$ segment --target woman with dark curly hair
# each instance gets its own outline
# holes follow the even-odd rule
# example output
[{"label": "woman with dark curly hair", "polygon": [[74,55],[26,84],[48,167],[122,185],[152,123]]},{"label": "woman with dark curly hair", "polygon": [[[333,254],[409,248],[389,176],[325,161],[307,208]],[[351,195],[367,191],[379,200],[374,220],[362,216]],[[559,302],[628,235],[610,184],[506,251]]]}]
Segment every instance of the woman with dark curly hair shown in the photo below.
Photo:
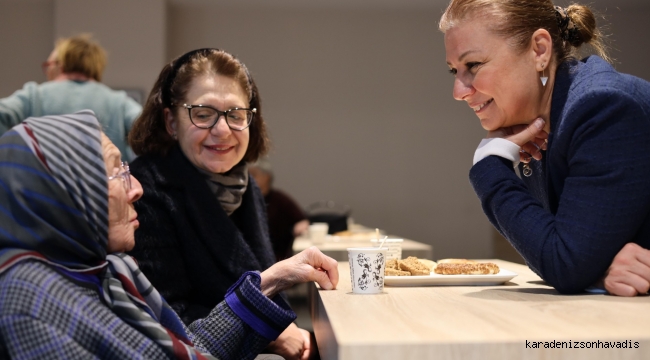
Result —
[{"label": "woman with dark curly hair", "polygon": [[[142,270],[187,324],[206,315],[223,298],[227,291],[246,271],[255,270],[262,271],[272,265],[275,260],[269,236],[264,199],[253,178],[248,176],[247,165],[266,153],[268,143],[258,91],[253,79],[243,63],[227,52],[216,49],[199,49],[184,54],[163,68],[146,102],[141,117],[136,120],[129,137],[129,142],[138,157],[131,165],[131,170],[143,185],[145,196],[135,205],[140,217],[141,226],[136,233],[137,243],[131,254],[138,260]],[[288,359],[300,359],[309,356],[310,334],[292,324],[267,349]]]}]

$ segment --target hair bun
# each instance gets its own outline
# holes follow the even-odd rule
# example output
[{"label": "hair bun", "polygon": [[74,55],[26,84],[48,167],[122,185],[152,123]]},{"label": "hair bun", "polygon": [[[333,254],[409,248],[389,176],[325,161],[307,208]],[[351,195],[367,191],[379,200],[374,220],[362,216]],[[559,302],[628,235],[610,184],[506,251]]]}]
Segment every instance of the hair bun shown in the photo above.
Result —
[{"label": "hair bun", "polygon": [[573,28],[567,28],[567,32],[565,40],[574,47],[578,47],[585,43],[589,43],[596,35],[596,20],[592,11],[587,7],[583,5],[573,4],[566,8],[566,13],[569,20],[569,27],[572,23]]}]

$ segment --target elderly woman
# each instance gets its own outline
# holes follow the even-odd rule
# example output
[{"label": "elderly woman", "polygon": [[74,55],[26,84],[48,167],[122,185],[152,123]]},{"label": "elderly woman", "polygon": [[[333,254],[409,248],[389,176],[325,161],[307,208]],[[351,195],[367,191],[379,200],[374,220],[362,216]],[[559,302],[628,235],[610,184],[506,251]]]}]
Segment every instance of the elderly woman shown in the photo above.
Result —
[{"label": "elderly woman", "polygon": [[[138,260],[141,268],[186,324],[204,316],[223,299],[228,289],[248,270],[263,271],[275,262],[269,235],[263,196],[247,170],[247,163],[255,161],[267,151],[268,143],[259,95],[254,82],[244,64],[227,52],[215,49],[199,49],[184,54],[163,68],[147,100],[141,117],[136,120],[128,141],[138,156],[130,168],[141,182],[146,194],[136,205],[140,218],[141,226],[136,233],[137,243],[131,254]],[[309,333],[292,325],[267,350],[290,359],[306,358],[309,354]]]},{"label": "elderly woman", "polygon": [[[593,13],[585,6],[555,7],[550,0],[452,0],[441,19],[440,28],[444,35],[448,66],[455,77],[453,97],[466,102],[488,132],[475,154],[470,180],[490,221],[524,258],[532,269],[561,293],[581,292],[611,273],[608,268],[620,264],[617,254],[639,253],[634,270],[614,281],[623,282],[624,288],[607,287],[615,293],[630,295],[648,292],[650,277],[650,264],[644,248],[650,247],[650,144],[650,84],[644,80],[616,72],[607,61]],[[588,43],[599,55],[576,60],[577,48]],[[513,172],[513,165],[519,168],[521,179]]]},{"label": "elderly woman", "polygon": [[78,359],[99,358],[195,359],[200,358],[251,359],[296,318],[294,314],[276,293],[295,283],[316,280],[326,289],[334,288],[338,282],[337,263],[313,249],[275,265],[263,272],[245,272],[229,290],[224,301],[216,305],[206,317],[195,321],[186,327],[139,270],[136,261],[121,252],[132,249],[138,221],[133,203],[143,195],[139,181],[130,176],[128,165],[120,162],[121,153],[100,130],[98,122],[90,112],[64,116],[27,119],[0,138],[0,182],[2,186],[0,202],[0,358]]}]

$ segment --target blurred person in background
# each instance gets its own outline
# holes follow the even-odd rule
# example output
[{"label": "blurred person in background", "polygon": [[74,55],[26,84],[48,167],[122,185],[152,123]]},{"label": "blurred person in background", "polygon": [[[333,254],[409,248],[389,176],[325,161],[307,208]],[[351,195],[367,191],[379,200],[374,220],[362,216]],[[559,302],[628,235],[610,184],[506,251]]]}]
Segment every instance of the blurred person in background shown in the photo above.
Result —
[{"label": "blurred person in background", "polygon": [[127,143],[128,133],[133,123],[142,110],[142,106],[123,91],[116,91],[101,83],[102,77],[107,61],[106,51],[88,35],[84,34],[58,40],[48,58],[42,65],[47,81],[41,84],[31,81],[8,97],[0,99],[0,135],[29,117],[37,116],[69,114],[86,109],[92,110],[100,122],[105,133],[124,155],[126,160],[132,160],[133,154]]},{"label": "blurred person in background", "polygon": [[307,231],[309,224],[305,214],[298,204],[286,193],[273,187],[273,183],[274,177],[270,161],[265,157],[250,165],[249,170],[250,175],[253,176],[262,193],[266,204],[270,237],[277,262],[290,257],[293,255],[292,247],[295,238]]}]

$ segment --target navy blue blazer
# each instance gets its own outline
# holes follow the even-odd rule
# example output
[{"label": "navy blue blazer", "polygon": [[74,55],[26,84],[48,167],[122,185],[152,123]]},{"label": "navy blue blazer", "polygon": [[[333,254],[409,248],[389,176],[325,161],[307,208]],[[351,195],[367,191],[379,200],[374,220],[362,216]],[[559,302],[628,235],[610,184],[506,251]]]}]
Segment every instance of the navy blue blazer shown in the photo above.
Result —
[{"label": "navy blue blazer", "polygon": [[489,156],[474,165],[470,171],[470,181],[482,204],[483,209],[490,221],[524,258],[531,269],[560,292],[569,293],[580,292],[603,277],[614,257],[626,243],[633,242],[650,249],[650,82],[629,75],[618,73],[607,62],[596,56],[591,56],[581,61],[573,60],[561,64],[557,71],[551,106],[551,130],[548,140],[548,148],[541,161],[532,161],[533,174],[530,178],[516,176],[511,162],[496,156]]}]

